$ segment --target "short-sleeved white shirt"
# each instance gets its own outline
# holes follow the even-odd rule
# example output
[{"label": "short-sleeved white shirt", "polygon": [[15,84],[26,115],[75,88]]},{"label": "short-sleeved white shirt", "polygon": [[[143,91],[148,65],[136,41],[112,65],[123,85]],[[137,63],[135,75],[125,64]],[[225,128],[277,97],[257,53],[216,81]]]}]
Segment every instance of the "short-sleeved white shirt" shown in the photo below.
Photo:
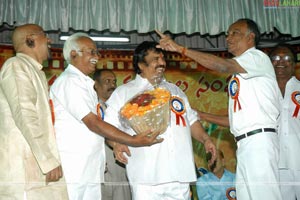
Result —
[{"label": "short-sleeved white shirt", "polygon": [[[94,82],[90,77],[85,75],[75,67],[69,64],[66,69],[55,81],[50,90],[50,96],[53,101],[55,116],[55,127],[57,142],[60,154],[72,154],[82,158],[79,163],[73,163],[78,167],[82,166],[82,173],[86,173],[83,168],[89,169],[93,179],[89,181],[100,181],[100,177],[97,177],[97,174],[103,174],[105,160],[104,139],[103,137],[89,130],[87,126],[83,123],[82,119],[91,112],[96,114],[96,109],[98,101],[96,92],[93,89]],[[96,165],[94,166],[87,166],[89,165]],[[102,172],[99,172],[100,168]],[[79,177],[81,175],[75,175]],[[103,176],[101,178],[103,181]]]},{"label": "short-sleeved white shirt", "polygon": [[279,127],[280,155],[279,167],[289,169],[296,170],[300,170],[300,160],[298,158],[300,151],[300,110],[297,116],[293,117],[296,108],[296,104],[292,100],[292,93],[297,91],[300,92],[300,81],[293,77],[286,83],[285,93],[284,97],[281,102],[281,111]]},{"label": "short-sleeved white shirt", "polygon": [[[228,87],[229,95],[229,112],[230,128],[235,137],[248,132],[260,128],[273,128],[277,129],[278,120],[280,108],[280,98],[281,94],[276,79],[274,69],[270,60],[266,54],[261,51],[254,48],[250,48],[240,56],[234,58],[246,71],[246,73],[241,73],[233,75]],[[237,78],[239,82],[238,93],[239,91],[238,100],[235,106],[235,100],[231,98],[230,89],[233,78]],[[241,109],[238,108],[238,101]],[[236,110],[234,113],[234,106]]]},{"label": "short-sleeved white shirt", "polygon": [[[182,115],[187,125],[183,127],[183,123],[176,124],[176,115],[171,111],[171,117],[169,125],[165,133],[159,136],[165,139],[163,142],[149,147],[137,147],[139,148],[130,147],[131,155],[128,159],[128,163],[126,167],[128,174],[129,181],[132,183],[147,184],[158,184],[172,182],[189,182],[196,181],[195,169],[194,162],[190,126],[198,119],[195,111],[191,109],[190,105],[186,96],[181,89],[174,85],[164,80],[159,86],[169,90],[172,96],[176,96],[182,99],[185,105],[186,112]],[[135,79],[126,84],[119,86],[113,93],[107,102],[108,106],[106,113],[105,120],[128,133],[134,136],[135,132],[130,128],[125,128],[119,119],[119,112],[122,106],[135,95],[147,89],[153,89],[150,83],[139,75],[137,75]]]}]

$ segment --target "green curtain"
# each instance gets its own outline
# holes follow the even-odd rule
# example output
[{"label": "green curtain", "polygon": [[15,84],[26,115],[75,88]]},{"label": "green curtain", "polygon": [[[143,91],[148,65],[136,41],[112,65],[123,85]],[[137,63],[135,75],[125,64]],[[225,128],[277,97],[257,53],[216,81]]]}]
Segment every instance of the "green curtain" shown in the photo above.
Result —
[{"label": "green curtain", "polygon": [[272,8],[264,6],[268,0],[0,0],[0,22],[12,25],[17,25],[27,23],[35,23],[39,24],[46,30],[58,30],[66,32],[72,29],[85,31],[94,30],[100,31],[107,30],[112,32],[129,31],[136,31],[140,33],[150,32],[156,29],[178,33],[184,32],[188,34],[197,33],[203,34],[215,35],[226,31],[231,23],[240,18],[250,18],[254,20],[259,24],[262,33],[265,32],[269,33],[273,31],[275,26],[282,34],[290,34],[294,37],[300,36],[300,28],[299,24],[300,10],[300,1],[290,0],[272,0],[275,1],[295,3],[297,4],[289,8],[283,6],[276,8]]}]

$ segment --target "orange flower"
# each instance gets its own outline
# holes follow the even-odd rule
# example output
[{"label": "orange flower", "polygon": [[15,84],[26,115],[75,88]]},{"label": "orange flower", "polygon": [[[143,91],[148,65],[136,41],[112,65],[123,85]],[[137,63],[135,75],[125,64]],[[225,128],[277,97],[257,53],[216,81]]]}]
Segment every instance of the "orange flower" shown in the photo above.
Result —
[{"label": "orange flower", "polygon": [[130,101],[125,104],[122,108],[120,112],[122,116],[128,119],[129,119],[133,116],[142,116],[147,112],[159,106],[164,104],[169,101],[170,97],[170,93],[168,90],[161,88],[156,88],[156,89],[148,91],[146,91],[143,93],[136,96]]}]

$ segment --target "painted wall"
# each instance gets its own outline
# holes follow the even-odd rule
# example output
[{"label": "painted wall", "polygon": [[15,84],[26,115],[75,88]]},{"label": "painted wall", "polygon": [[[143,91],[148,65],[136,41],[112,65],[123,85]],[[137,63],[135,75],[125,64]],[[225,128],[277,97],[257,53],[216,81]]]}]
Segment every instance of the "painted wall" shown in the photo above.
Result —
[{"label": "painted wall", "polygon": [[[205,112],[223,115],[227,115],[227,106],[228,102],[227,87],[230,76],[227,74],[216,73],[206,69],[189,59],[175,53],[168,53],[166,57],[168,67],[165,73],[167,80],[177,85],[185,92],[189,99],[191,106]],[[133,78],[134,76],[132,65],[132,51],[108,50],[100,50],[101,56],[100,61],[97,66],[99,68],[104,68],[113,69],[117,76],[117,84],[120,85],[127,82]],[[229,129],[205,122],[202,122],[203,126],[211,136],[218,147],[224,151],[226,163],[226,166],[230,171],[235,172],[236,160],[235,155],[236,145]],[[44,69],[50,86],[54,81],[64,69],[65,64],[62,53],[62,49],[52,49],[52,59],[45,63],[44,64]],[[196,167],[207,167],[204,157],[205,153],[203,147],[200,143],[193,141],[195,160]],[[13,47],[9,46],[0,46],[0,68],[6,59],[14,55]],[[209,52],[228,59],[231,56],[226,52]],[[300,63],[297,63],[296,73],[299,79],[300,77]],[[300,60],[300,47],[295,45],[295,51],[298,52],[298,60]],[[262,49],[267,53],[271,49]]]}]

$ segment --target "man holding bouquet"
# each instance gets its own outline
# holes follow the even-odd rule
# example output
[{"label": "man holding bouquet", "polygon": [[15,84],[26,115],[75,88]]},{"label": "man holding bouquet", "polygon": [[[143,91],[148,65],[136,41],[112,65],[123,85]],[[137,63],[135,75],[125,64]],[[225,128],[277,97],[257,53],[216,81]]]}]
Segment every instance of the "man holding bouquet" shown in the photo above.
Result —
[{"label": "man holding bouquet", "polygon": [[[143,147],[135,148],[113,143],[114,151],[117,159],[122,162],[127,164],[126,168],[132,192],[132,196],[134,200],[141,199],[145,200],[160,199],[189,199],[189,183],[196,181],[191,136],[203,144],[207,152],[211,152],[213,156],[212,162],[214,162],[216,155],[216,150],[215,146],[203,128],[198,119],[197,114],[191,107],[186,96],[182,90],[175,85],[166,81],[163,76],[166,67],[166,63],[162,49],[156,48],[157,43],[145,41],[138,46],[134,51],[133,62],[134,69],[136,73],[136,78],[128,83],[118,87],[113,93],[106,103],[108,104],[105,120],[124,131],[132,135],[139,134],[130,127],[126,125],[119,116],[120,111],[126,103],[144,91],[149,90],[153,90],[158,87],[169,91],[171,95],[170,120],[165,130],[159,137],[164,138],[164,142],[150,147]],[[123,153],[128,147],[130,151],[130,156]]]}]

